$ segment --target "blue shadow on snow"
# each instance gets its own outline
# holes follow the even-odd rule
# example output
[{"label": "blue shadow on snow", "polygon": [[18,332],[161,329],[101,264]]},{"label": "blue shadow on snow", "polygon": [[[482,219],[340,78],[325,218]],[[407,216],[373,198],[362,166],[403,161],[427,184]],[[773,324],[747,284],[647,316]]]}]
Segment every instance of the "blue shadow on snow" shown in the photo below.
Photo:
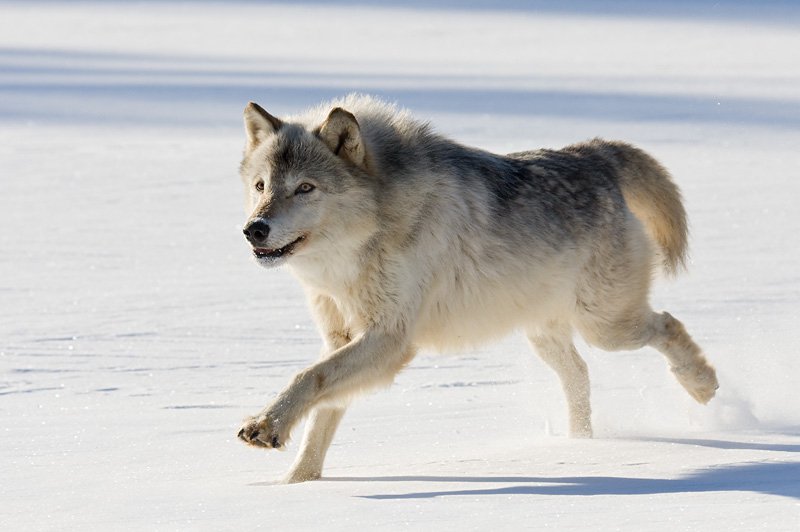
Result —
[{"label": "blue shadow on snow", "polygon": [[[28,120],[61,123],[239,126],[241,109],[248,100],[261,101],[276,113],[291,112],[352,91],[372,93],[415,110],[486,114],[553,117],[624,121],[696,122],[760,125],[791,128],[800,127],[800,110],[793,101],[689,94],[661,94],[581,90],[548,90],[523,87],[528,82],[537,80],[534,75],[509,78],[482,77],[478,72],[474,76],[373,74],[362,72],[296,72],[272,71],[246,63],[227,65],[215,58],[160,56],[40,49],[0,48],[0,120]],[[586,79],[584,85],[591,88],[592,80]]]},{"label": "blue shadow on snow", "polygon": [[584,477],[488,477],[411,476],[328,478],[322,480],[354,481],[363,480],[371,481],[479,483],[493,484],[502,483],[515,484],[509,486],[472,489],[440,490],[368,495],[360,498],[379,500],[420,499],[453,496],[531,495],[585,496],[608,495],[653,495],[675,493],[734,492],[751,492],[800,499],[800,463],[790,462],[767,462],[738,464],[711,468],[677,479],[664,479],[590,476]]}]

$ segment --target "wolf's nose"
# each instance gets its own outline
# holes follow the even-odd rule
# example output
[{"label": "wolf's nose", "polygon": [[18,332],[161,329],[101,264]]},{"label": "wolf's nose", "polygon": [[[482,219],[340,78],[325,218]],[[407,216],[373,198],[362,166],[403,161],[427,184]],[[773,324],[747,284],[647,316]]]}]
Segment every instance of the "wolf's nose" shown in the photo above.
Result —
[{"label": "wolf's nose", "polygon": [[249,242],[255,245],[263,244],[267,239],[269,232],[269,225],[262,219],[256,219],[247,224],[243,230],[243,232]]}]

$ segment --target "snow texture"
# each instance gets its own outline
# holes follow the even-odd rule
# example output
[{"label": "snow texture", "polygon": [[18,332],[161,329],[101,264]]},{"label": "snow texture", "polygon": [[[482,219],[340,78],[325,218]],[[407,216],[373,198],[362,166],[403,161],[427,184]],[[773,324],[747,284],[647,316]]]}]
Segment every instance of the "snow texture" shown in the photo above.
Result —
[{"label": "snow texture", "polygon": [[[800,208],[800,7],[795,1],[661,1],[491,2],[473,2],[122,2],[0,2],[0,527],[4,530],[657,530],[800,531],[800,335]],[[354,403],[336,437],[322,481],[288,486],[274,484],[293,460],[300,428],[287,453],[248,449],[235,438],[241,419],[262,407],[298,370],[316,358],[320,343],[298,286],[285,271],[264,272],[247,257],[237,166],[244,140],[240,114],[247,100],[256,100],[275,115],[289,113],[356,89],[396,101],[458,140],[501,152],[562,145],[596,136],[629,140],[651,152],[671,170],[685,193],[692,229],[690,274],[658,283],[652,301],[682,319],[718,370],[722,389],[708,407],[692,403],[654,350],[608,354],[580,344],[593,377],[595,440],[568,440],[564,400],[554,374],[534,357],[520,334],[471,352],[443,357],[423,352],[391,387]]]}]

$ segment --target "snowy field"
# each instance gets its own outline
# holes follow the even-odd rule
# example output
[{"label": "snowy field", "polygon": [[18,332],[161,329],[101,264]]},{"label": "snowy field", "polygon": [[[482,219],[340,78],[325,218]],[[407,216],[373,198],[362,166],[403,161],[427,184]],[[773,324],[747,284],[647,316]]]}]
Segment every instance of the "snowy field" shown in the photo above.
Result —
[{"label": "snowy field", "polygon": [[[0,2],[0,530],[467,530],[800,531],[800,240],[800,4],[795,2],[629,1],[570,2],[350,2]],[[625,139],[650,151],[670,168],[685,193],[693,233],[690,273],[657,285],[652,302],[681,318],[717,367],[722,389],[707,408],[691,402],[656,351],[605,353],[579,344],[592,373],[595,440],[566,439],[566,411],[558,381],[518,335],[474,351],[444,357],[423,352],[389,389],[368,396],[352,406],[332,446],[323,480],[297,485],[275,485],[294,457],[300,430],[286,453],[244,447],[235,437],[242,418],[259,410],[296,371],[317,357],[320,343],[299,288],[286,271],[264,271],[251,261],[241,230],[244,218],[237,168],[243,144],[241,108],[253,99],[278,116],[354,90],[377,94],[409,108],[458,140],[500,152],[562,145],[596,136]]]}]

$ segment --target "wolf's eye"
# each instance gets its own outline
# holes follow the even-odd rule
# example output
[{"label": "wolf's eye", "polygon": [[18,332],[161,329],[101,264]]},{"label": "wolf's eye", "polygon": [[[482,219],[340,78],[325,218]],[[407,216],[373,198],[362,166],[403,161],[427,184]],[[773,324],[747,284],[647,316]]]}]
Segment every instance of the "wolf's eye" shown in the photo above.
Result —
[{"label": "wolf's eye", "polygon": [[260,192],[263,192],[264,190],[264,182],[262,181],[258,181],[255,185],[255,189]]},{"label": "wolf's eye", "polygon": [[308,193],[314,190],[315,186],[309,183],[301,183],[297,188],[295,191],[295,194],[303,194]]}]

